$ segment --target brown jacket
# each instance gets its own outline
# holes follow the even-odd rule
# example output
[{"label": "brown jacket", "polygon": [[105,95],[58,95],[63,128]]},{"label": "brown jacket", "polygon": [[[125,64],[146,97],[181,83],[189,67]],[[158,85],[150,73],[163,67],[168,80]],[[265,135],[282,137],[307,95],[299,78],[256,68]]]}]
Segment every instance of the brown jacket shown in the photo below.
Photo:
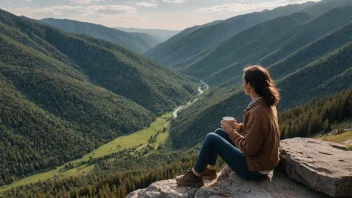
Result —
[{"label": "brown jacket", "polygon": [[239,148],[245,155],[249,171],[266,171],[274,169],[277,165],[279,160],[280,134],[277,115],[277,110],[275,106],[267,106],[264,98],[261,98],[251,105],[244,113],[244,121],[239,131],[238,132],[234,130],[230,133],[230,138],[237,148]]}]

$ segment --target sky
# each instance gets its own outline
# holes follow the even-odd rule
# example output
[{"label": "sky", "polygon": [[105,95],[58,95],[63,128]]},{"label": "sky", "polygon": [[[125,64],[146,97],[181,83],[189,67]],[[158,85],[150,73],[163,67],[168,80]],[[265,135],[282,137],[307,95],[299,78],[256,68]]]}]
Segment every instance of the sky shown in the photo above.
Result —
[{"label": "sky", "polygon": [[[0,8],[1,8],[19,16],[26,16],[30,18],[37,19],[48,18],[69,19],[98,24],[110,27],[128,27],[146,29],[155,29],[182,30],[186,28],[211,22],[217,20],[221,20],[233,17],[237,15],[273,8],[290,4],[294,4],[307,2],[307,0],[126,0],[33,0],[0,0]],[[312,1],[320,1],[318,0],[309,0]]]}]

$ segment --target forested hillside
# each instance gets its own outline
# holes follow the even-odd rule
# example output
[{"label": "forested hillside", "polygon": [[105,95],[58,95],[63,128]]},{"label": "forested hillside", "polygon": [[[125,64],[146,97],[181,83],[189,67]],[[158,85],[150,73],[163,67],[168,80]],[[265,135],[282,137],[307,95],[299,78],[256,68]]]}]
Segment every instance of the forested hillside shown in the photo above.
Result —
[{"label": "forested hillside", "polygon": [[311,5],[311,2],[299,5],[291,5],[274,9],[270,11],[266,10],[265,11],[252,13],[241,15],[222,21],[217,21],[201,26],[196,26],[185,30],[170,39],[166,42],[158,45],[145,53],[146,56],[162,64],[173,67],[180,63],[189,59],[192,60],[194,55],[201,54],[210,47],[223,40],[246,29],[271,19],[282,16],[294,13]]},{"label": "forested hillside", "polygon": [[[125,170],[115,167],[109,166],[110,169],[105,171],[97,170],[88,176],[82,177],[70,178],[54,181],[41,182],[37,184],[33,184],[28,186],[7,191],[4,195],[8,197],[22,197],[23,195],[37,197],[54,197],[58,196],[77,197],[92,197],[96,196],[101,197],[124,197],[131,191],[141,188],[146,188],[150,183],[161,180],[172,178],[183,173],[187,168],[191,167],[194,162],[196,156],[194,151],[190,154],[186,153],[168,152],[167,155],[159,155],[137,158],[133,156],[129,156],[130,160],[127,161],[132,164],[119,165],[121,167],[129,167]],[[143,165],[143,162],[149,162],[152,160],[156,162],[153,166]],[[173,157],[172,161],[165,160],[169,155]],[[134,164],[142,165],[143,168],[139,168]],[[161,161],[156,157],[162,157]],[[222,160],[219,165],[223,166]]]},{"label": "forested hillside", "polygon": [[[2,34],[9,37],[5,42],[15,42],[23,44],[30,50],[34,50],[39,51],[55,59],[52,63],[59,61],[68,65],[71,71],[74,67],[80,74],[85,76],[91,83],[108,89],[115,93],[126,97],[138,103],[157,114],[171,109],[182,102],[188,100],[191,96],[190,92],[194,92],[195,87],[191,86],[190,81],[174,72],[145,58],[111,43],[85,36],[79,36],[65,33],[57,29],[41,25],[28,20],[24,20],[2,11],[0,16],[1,24],[4,28],[1,28]],[[13,58],[8,62],[15,61],[21,61],[27,64],[34,64],[24,60]],[[9,57],[18,56],[14,53],[3,53]]]},{"label": "forested hillside", "polygon": [[[225,86],[234,83],[239,82],[244,65],[253,64],[260,64],[266,67],[282,62],[285,58],[308,46],[312,42],[321,42],[319,49],[313,49],[323,51],[321,52],[311,51],[303,63],[299,58],[292,59],[291,64],[294,60],[296,67],[285,64],[286,69],[278,69],[281,71],[288,71],[274,77],[279,78],[309,63],[307,59],[312,61],[329,52],[342,46],[352,40],[346,36],[340,39],[335,34],[334,38],[339,40],[334,44],[324,43],[318,40],[325,35],[332,31],[342,31],[338,28],[352,22],[352,1],[351,6],[339,7],[331,10],[318,17],[307,18],[310,15],[305,13],[296,13],[285,17],[277,18],[241,32],[210,49],[205,53],[194,59],[195,62],[184,67],[184,73],[196,76],[204,80],[211,85],[218,86]],[[306,19],[301,17],[306,15]]]},{"label": "forested hillside", "polygon": [[352,118],[352,85],[350,88],[340,93],[331,96],[327,96],[321,99],[314,99],[308,103],[302,106],[296,106],[290,109],[279,114],[279,120],[281,131],[281,139],[296,137],[309,137],[314,134],[320,132],[331,132],[331,124]]},{"label": "forested hillside", "polygon": [[120,46],[130,50],[138,53],[142,53],[152,48],[161,42],[157,40],[157,39],[147,34],[133,34],[118,30],[113,28],[109,28],[104,26],[90,23],[76,21],[72,20],[64,19],[44,18],[46,19],[39,20],[47,24],[56,27],[64,31],[74,33],[80,34],[84,34],[90,36],[94,38],[105,40],[116,44]]},{"label": "forested hillside", "polygon": [[133,132],[146,126],[155,120],[155,116],[172,109],[192,97],[196,87],[191,81],[168,69],[114,44],[104,41],[85,36],[74,35],[18,17],[1,10],[0,15],[0,126],[0,185],[12,182],[22,177],[47,168],[52,168],[67,161],[75,159],[122,134]]}]

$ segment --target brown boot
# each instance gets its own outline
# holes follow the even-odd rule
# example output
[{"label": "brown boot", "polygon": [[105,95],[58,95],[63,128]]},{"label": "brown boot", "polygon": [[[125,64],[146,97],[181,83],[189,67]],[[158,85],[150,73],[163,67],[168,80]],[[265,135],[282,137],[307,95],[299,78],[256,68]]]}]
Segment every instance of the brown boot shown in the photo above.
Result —
[{"label": "brown boot", "polygon": [[184,175],[178,176],[176,177],[176,181],[177,185],[182,186],[200,187],[201,187],[205,184],[204,183],[201,176],[197,176],[193,173],[191,168],[184,173]]},{"label": "brown boot", "polygon": [[205,179],[215,179],[217,178],[217,174],[215,168],[214,170],[210,170],[206,167],[203,171],[202,174],[202,178]]}]

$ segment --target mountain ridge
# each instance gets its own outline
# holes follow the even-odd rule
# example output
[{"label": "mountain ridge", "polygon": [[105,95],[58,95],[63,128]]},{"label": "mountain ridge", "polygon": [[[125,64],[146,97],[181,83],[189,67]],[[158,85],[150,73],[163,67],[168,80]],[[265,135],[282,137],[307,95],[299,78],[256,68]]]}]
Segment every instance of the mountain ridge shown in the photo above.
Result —
[{"label": "mountain ridge", "polygon": [[[263,31],[271,30],[280,23],[275,24],[278,18],[253,27],[233,36],[207,51],[207,54],[197,58],[195,62],[184,68],[184,73],[198,75],[198,78],[202,78],[207,82],[216,86],[224,83],[223,79],[231,79],[231,84],[239,81],[241,71],[243,66],[249,64],[260,64],[269,67],[299,49],[340,26],[345,25],[352,21],[352,12],[350,11],[351,5],[345,7],[335,8],[320,16],[306,22],[292,29],[280,34],[274,32],[256,43],[251,44],[245,41],[250,38],[251,32],[259,32],[261,37]],[[258,50],[251,52],[252,49]],[[324,26],[320,25],[324,22]],[[332,19],[331,15],[335,16]]]},{"label": "mountain ridge", "polygon": [[200,53],[217,43],[236,33],[268,20],[281,16],[293,13],[310,5],[310,3],[299,5],[291,5],[274,9],[270,11],[257,12],[236,16],[226,20],[213,22],[202,26],[197,26],[186,29],[166,42],[158,45],[144,54],[148,57],[160,63],[171,67]]},{"label": "mountain ridge", "polygon": [[175,35],[181,31],[179,30],[172,30],[154,29],[145,29],[131,28],[127,28],[118,27],[114,28],[116,29],[131,33],[145,33],[154,37],[157,38],[160,43],[164,42]]},{"label": "mountain ridge", "polygon": [[160,42],[156,39],[149,35],[148,36],[137,34],[132,34],[119,30],[113,28],[109,28],[102,25],[95,24],[66,19],[45,18],[40,20],[42,22],[68,32],[80,34],[84,34],[95,38],[105,40],[114,43],[132,51],[134,51],[138,53],[142,53],[158,44]]}]

